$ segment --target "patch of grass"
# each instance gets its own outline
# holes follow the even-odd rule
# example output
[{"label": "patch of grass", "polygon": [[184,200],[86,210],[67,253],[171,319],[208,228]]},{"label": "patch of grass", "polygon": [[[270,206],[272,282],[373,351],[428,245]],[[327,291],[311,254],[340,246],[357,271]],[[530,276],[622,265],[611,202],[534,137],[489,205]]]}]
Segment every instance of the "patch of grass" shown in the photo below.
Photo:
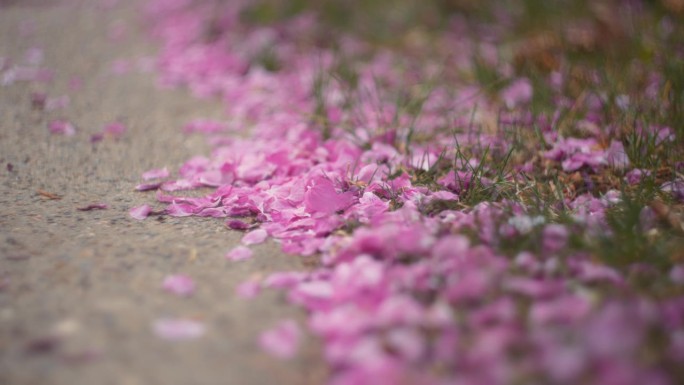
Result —
[{"label": "patch of grass", "polygon": [[[427,169],[405,166],[391,172],[390,179],[408,171],[414,184],[434,190],[443,189],[437,182],[451,170],[467,176],[459,182],[459,202],[435,200],[423,210],[427,214],[470,208],[482,202],[518,201],[527,207],[529,216],[543,216],[546,222],[577,226],[568,202],[583,193],[598,197],[613,189],[622,191],[622,200],[607,211],[605,231],[596,235],[574,230],[569,250],[586,250],[603,262],[623,268],[638,262],[652,263],[662,271],[672,264],[682,243],[681,233],[660,217],[652,229],[643,228],[644,215],[655,201],[680,210],[670,196],[659,191],[662,184],[677,177],[677,162],[684,158],[684,13],[672,8],[671,2],[653,1],[625,4],[611,1],[529,0],[480,1],[464,0],[416,1],[412,0],[292,1],[257,0],[243,16],[247,22],[275,23],[308,11],[318,16],[322,29],[316,41],[329,48],[339,45],[338,37],[349,33],[369,43],[370,51],[388,49],[405,53],[407,70],[424,62],[440,45],[432,38],[456,21],[464,34],[471,37],[475,53],[482,42],[497,48],[498,61],[490,62],[480,53],[473,55],[470,73],[452,73],[447,64],[435,78],[406,81],[399,92],[389,92],[380,76],[369,90],[355,66],[363,57],[336,58],[333,67],[318,74],[311,89],[315,99],[312,124],[321,128],[323,138],[330,138],[341,129],[356,137],[358,127],[368,130],[358,144],[366,150],[372,146],[369,140],[394,130],[393,146],[408,158],[423,144],[452,129],[451,111],[445,111],[444,132],[424,133],[419,126],[431,93],[451,80],[475,82],[495,107],[501,104],[500,93],[517,78],[528,78],[533,88],[533,97],[526,107],[525,123],[505,122],[501,117],[511,112],[502,105],[494,132],[506,140],[506,150],[473,144],[443,150]],[[567,174],[538,155],[550,147],[543,135],[550,129],[566,137],[595,136],[604,148],[613,140],[621,141],[632,166],[650,174],[634,187],[624,182],[625,171],[607,167],[597,172],[587,169]],[[328,119],[330,87],[343,92],[344,103],[334,106],[343,110],[347,120],[335,125]],[[538,249],[539,235],[533,232],[510,250]],[[265,69],[278,70],[280,63],[266,52],[260,60]],[[658,137],[658,127],[670,127],[674,133],[674,141]],[[376,111],[380,125],[369,125],[368,109]],[[394,108],[391,122],[383,121],[386,108]],[[463,131],[483,135],[474,124]],[[516,172],[527,161],[533,171]],[[601,133],[586,133],[588,124]],[[480,33],[487,30],[499,31],[492,36]]]}]

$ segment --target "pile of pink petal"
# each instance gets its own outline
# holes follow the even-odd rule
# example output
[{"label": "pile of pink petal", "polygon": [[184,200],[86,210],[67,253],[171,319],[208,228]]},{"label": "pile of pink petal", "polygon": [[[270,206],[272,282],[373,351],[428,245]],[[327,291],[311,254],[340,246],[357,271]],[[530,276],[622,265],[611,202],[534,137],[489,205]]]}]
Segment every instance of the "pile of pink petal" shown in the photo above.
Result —
[{"label": "pile of pink petal", "polygon": [[[240,25],[239,14],[246,1],[227,3],[218,22],[211,2],[150,1],[147,8],[154,34],[162,44],[158,71],[163,84],[188,86],[196,96],[221,96],[231,123],[202,120],[189,124],[185,131],[206,133],[214,147],[211,155],[190,158],[171,179],[167,169],[150,170],[137,190],[155,190],[165,215],[223,218],[230,229],[246,231],[241,245],[227,252],[226,257],[236,262],[252,257],[253,246],[272,238],[289,254],[322,256],[322,266],[312,272],[281,272],[263,279],[249,278],[238,289],[238,294],[251,298],[263,289],[285,290],[291,302],[308,310],[307,330],[321,339],[332,385],[575,383],[608,384],[672,384],[675,365],[684,361],[684,297],[647,298],[630,288],[622,272],[599,263],[586,254],[565,252],[572,233],[589,234],[605,225],[605,211],[621,199],[620,191],[611,191],[599,197],[586,194],[565,202],[573,214],[573,226],[549,223],[531,208],[507,201],[481,203],[467,210],[446,209],[433,214],[427,209],[438,202],[457,203],[469,186],[479,158],[463,161],[460,170],[444,174],[432,188],[415,183],[406,170],[431,171],[441,158],[454,159],[458,148],[477,147],[504,154],[510,149],[505,139],[482,129],[495,106],[473,85],[436,85],[427,96],[419,117],[398,110],[389,93],[405,88],[407,79],[429,79],[440,57],[416,69],[404,69],[401,57],[387,51],[355,64],[361,92],[353,112],[344,108],[346,89],[331,78],[321,96],[330,127],[324,129],[310,116],[318,101],[311,91],[321,74],[335,66],[333,51],[301,49],[293,38],[315,27],[315,20],[306,15],[276,26],[255,28]],[[527,79],[518,79],[501,92],[502,104],[512,111],[503,117],[540,128],[548,147],[540,144],[537,155],[566,171],[598,172],[608,167],[624,171],[626,178],[638,181],[645,173],[633,168],[621,142],[605,140],[614,128],[596,121],[601,103],[588,99],[587,138],[566,138],[553,130],[553,118],[532,121],[512,109],[523,109],[533,93]],[[279,358],[294,356],[301,330],[291,321],[284,321],[262,335],[259,344]],[[190,320],[163,320],[153,326],[158,334],[179,339],[200,335],[205,329]],[[463,55],[474,54],[478,47],[456,32],[444,35],[445,46],[462,48]],[[284,64],[278,72],[268,72],[254,61],[267,48]],[[506,257],[500,250],[501,244],[535,240],[537,247]],[[181,277],[168,277],[163,288],[181,296],[192,290]],[[668,127],[643,127],[642,131],[662,142],[673,139]],[[365,52],[364,44],[349,37],[342,49],[350,57]],[[215,188],[205,197],[182,197],[174,192],[199,188]],[[661,188],[684,197],[684,183],[677,180]],[[131,216],[142,220],[153,211],[148,204],[131,210]],[[209,40],[201,37],[211,19],[221,32]],[[682,285],[682,265],[668,272],[672,285]],[[418,134],[430,139],[403,149],[397,145]],[[456,133],[444,133],[437,129],[446,124],[462,128]],[[228,134],[239,129],[251,133],[242,139]],[[651,349],[654,334],[661,340],[658,350]],[[536,166],[530,161],[520,171],[531,172]],[[453,58],[452,66],[464,65],[464,58]]]}]

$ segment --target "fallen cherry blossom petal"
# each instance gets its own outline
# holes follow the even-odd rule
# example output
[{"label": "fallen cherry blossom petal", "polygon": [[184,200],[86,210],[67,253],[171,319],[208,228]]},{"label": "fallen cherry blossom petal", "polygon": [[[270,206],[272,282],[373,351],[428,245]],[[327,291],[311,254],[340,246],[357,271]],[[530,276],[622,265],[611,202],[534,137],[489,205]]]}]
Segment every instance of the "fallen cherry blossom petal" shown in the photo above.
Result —
[{"label": "fallen cherry blossom petal", "polygon": [[228,252],[225,257],[233,261],[238,261],[248,259],[253,256],[253,251],[245,246],[237,246]]},{"label": "fallen cherry blossom petal", "polygon": [[84,83],[82,78],[78,77],[79,76],[74,76],[69,79],[68,86],[71,91],[76,91],[80,90],[83,86]]},{"label": "fallen cherry blossom petal", "polygon": [[167,178],[170,174],[166,166],[165,168],[156,169],[152,169],[145,172],[142,175],[143,180],[147,180],[158,179]]},{"label": "fallen cherry blossom petal", "polygon": [[171,293],[175,294],[179,296],[189,296],[194,292],[195,288],[195,284],[193,280],[189,277],[185,275],[181,275],[170,275],[165,278],[162,285],[163,289]]},{"label": "fallen cherry blossom petal", "polygon": [[0,85],[9,85],[19,81],[20,82],[32,82],[49,83],[54,80],[54,71],[44,68],[26,67],[15,66],[4,72]]},{"label": "fallen cherry blossom petal", "polygon": [[106,136],[110,136],[114,138],[119,138],[125,134],[128,129],[127,126],[120,122],[114,122],[106,125],[103,129],[102,133]]},{"label": "fallen cherry blossom petal", "polygon": [[301,332],[299,327],[295,321],[291,320],[283,320],[275,327],[262,333],[259,339],[259,344],[262,349],[273,356],[283,359],[287,359],[291,358],[296,354],[299,347]]},{"label": "fallen cherry blossom petal", "polygon": [[533,94],[533,88],[529,80],[523,78],[515,81],[509,86],[503,90],[501,96],[505,104],[508,108],[512,108],[520,104],[526,103],[532,98]]},{"label": "fallen cherry blossom petal", "polygon": [[112,74],[119,75],[123,75],[129,72],[132,68],[132,66],[129,60],[125,59],[117,59],[111,63],[111,65],[110,70]]},{"label": "fallen cherry blossom petal", "polygon": [[181,319],[163,318],[156,320],[153,324],[153,331],[160,338],[172,341],[183,341],[196,339],[204,335],[206,331],[205,325],[201,322],[189,319]]},{"label": "fallen cherry blossom petal", "polygon": [[231,229],[236,230],[245,230],[249,228],[249,224],[239,220],[230,220],[226,222],[226,226]]},{"label": "fallen cherry blossom petal", "polygon": [[352,202],[354,198],[351,193],[337,193],[332,182],[325,178],[320,177],[312,180],[312,185],[306,193],[304,202],[308,210],[330,214],[348,207]]},{"label": "fallen cherry blossom petal", "polygon": [[143,204],[143,205],[130,209],[129,214],[131,217],[137,220],[144,220],[152,211],[150,206],[146,204]]},{"label": "fallen cherry blossom petal", "polygon": [[[658,156],[667,168],[648,161],[652,154],[681,155],[669,150],[678,138],[676,130],[640,122],[639,91],[653,101],[667,94],[668,74],[638,77],[638,87],[616,95],[605,91],[601,72],[568,73],[561,49],[553,50],[549,78],[518,69],[524,42],[507,47],[506,25],[518,25],[504,7],[496,29],[482,24],[486,42],[470,39],[471,20],[455,14],[434,37],[437,44],[415,44],[416,55],[404,55],[403,50],[370,48],[362,37],[347,35],[335,51],[291,37],[316,36],[323,26],[315,13],[264,26],[241,22],[245,4],[213,0],[211,8],[188,0],[148,0],[152,33],[162,44],[153,66],[162,86],[187,87],[195,96],[220,98],[230,119],[190,121],[182,131],[205,133],[212,152],[191,158],[178,169],[179,178],[162,183],[156,197],[169,215],[222,217],[228,229],[253,230],[243,236],[242,244],[226,253],[226,259],[241,260],[253,256],[248,246],[272,238],[289,254],[321,256],[321,264],[301,272],[277,273],[248,280],[236,287],[237,295],[250,298],[263,289],[280,291],[288,301],[306,311],[308,328],[320,341],[332,384],[501,384],[531,381],[541,383],[664,384],[677,382],[671,365],[684,357],[682,269],[645,266],[615,267],[596,250],[583,247],[621,237],[609,222],[616,220],[636,189],[622,187],[622,179],[637,186],[647,180],[681,200],[681,166]],[[291,357],[300,334],[295,323],[262,333],[259,344],[277,357]],[[651,203],[629,225],[629,231],[665,241],[665,225]],[[415,97],[423,82],[444,70],[457,76],[440,76],[421,103],[420,116],[399,109],[394,96]],[[661,278],[658,285],[669,294],[652,298],[630,289],[632,272]],[[317,78],[337,71],[338,53],[352,64],[356,86],[334,76],[319,94]],[[559,196],[546,210],[525,199],[530,182]],[[7,67],[1,76],[8,83],[36,77],[36,69]],[[268,71],[256,60],[264,46],[273,52],[281,68]],[[497,79],[491,88],[480,81],[480,64]],[[614,109],[638,114],[628,122],[613,121]],[[581,40],[572,29],[559,34],[561,42]],[[498,168],[495,159],[510,153],[510,167]],[[199,197],[170,192],[210,188]],[[644,254],[644,264],[665,262]],[[661,34],[674,33],[668,19]],[[588,92],[565,91],[589,84]],[[538,112],[539,96],[548,101]],[[126,70],[136,67],[134,59],[126,63]],[[212,25],[210,38],[206,36],[205,25]]]},{"label": "fallen cherry blossom petal", "polygon": [[667,192],[672,194],[673,198],[679,201],[684,202],[684,179],[675,179],[674,181],[670,181],[666,182],[660,186],[661,191]]},{"label": "fallen cherry blossom petal", "polygon": [[48,130],[53,134],[58,134],[67,136],[71,136],[75,135],[76,131],[75,127],[69,122],[65,120],[61,120],[57,119],[59,120],[54,120],[48,123]]},{"label": "fallen cherry blossom petal", "polygon": [[127,27],[122,21],[118,20],[111,25],[110,25],[108,29],[107,34],[108,39],[114,42],[119,42],[125,38],[127,33]]},{"label": "fallen cherry blossom petal", "polygon": [[268,236],[267,232],[262,229],[256,229],[244,235],[241,241],[243,245],[247,246],[252,245],[259,244],[264,242]]},{"label": "fallen cherry blossom petal", "polygon": [[678,285],[684,285],[684,264],[678,264],[680,265],[675,265],[671,270],[669,274],[669,277],[672,282]]},{"label": "fallen cherry blossom petal", "polygon": [[46,94],[42,92],[35,92],[31,93],[31,103],[33,108],[41,110],[45,108],[47,99],[47,94]]},{"label": "fallen cherry blossom petal", "polygon": [[61,109],[68,107],[70,103],[70,99],[68,95],[63,95],[58,97],[52,98],[47,98],[44,103],[45,110],[50,111]]},{"label": "fallen cherry blossom petal", "polygon": [[260,280],[256,279],[249,279],[241,283],[236,289],[236,294],[240,297],[245,299],[249,299],[254,297],[260,293],[261,289],[261,284]]},{"label": "fallen cherry blossom petal", "polygon": [[32,47],[27,50],[25,54],[25,62],[30,65],[37,66],[43,64],[44,58],[44,49],[36,47]]}]

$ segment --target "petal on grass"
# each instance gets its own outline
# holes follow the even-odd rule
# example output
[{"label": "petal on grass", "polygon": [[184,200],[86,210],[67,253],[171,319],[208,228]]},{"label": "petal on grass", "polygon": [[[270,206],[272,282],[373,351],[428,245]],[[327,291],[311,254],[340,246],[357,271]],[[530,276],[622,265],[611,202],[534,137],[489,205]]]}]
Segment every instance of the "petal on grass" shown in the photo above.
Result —
[{"label": "petal on grass", "polygon": [[349,207],[353,202],[354,198],[353,194],[349,192],[341,193],[337,193],[332,182],[326,178],[320,177],[312,180],[313,184],[306,192],[304,201],[307,211],[331,214]]},{"label": "petal on grass", "polygon": [[669,277],[672,282],[678,285],[684,285],[684,264],[678,264],[680,265],[676,265],[670,270]]},{"label": "petal on grass", "polygon": [[505,105],[509,108],[513,108],[521,104],[525,104],[531,100],[533,96],[533,88],[529,80],[525,78],[521,78],[516,80],[501,92],[501,97]]}]

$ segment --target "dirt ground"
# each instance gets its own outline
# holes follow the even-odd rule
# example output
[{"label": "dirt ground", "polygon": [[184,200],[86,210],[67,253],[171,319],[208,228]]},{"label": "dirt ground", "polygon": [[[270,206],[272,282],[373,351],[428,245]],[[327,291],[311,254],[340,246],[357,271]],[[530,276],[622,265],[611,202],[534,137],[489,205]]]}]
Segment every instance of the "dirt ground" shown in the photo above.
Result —
[{"label": "dirt ground", "polygon": [[[222,116],[218,101],[192,99],[184,90],[159,90],[152,73],[113,74],[112,65],[117,59],[133,59],[152,56],[155,48],[141,33],[135,1],[124,0],[113,9],[103,8],[100,1],[0,1],[0,57],[20,62],[30,47],[45,49],[44,67],[55,70],[53,83],[19,82],[0,87],[0,384],[146,384],[223,384],[234,385],[269,384],[317,384],[324,379],[315,342],[307,340],[296,359],[284,362],[263,354],[256,344],[259,333],[284,318],[303,320],[302,313],[286,304],[282,294],[268,293],[248,302],[235,296],[235,286],[251,275],[304,267],[299,259],[281,254],[273,242],[255,247],[255,258],[238,263],[224,260],[224,253],[239,242],[241,234],[227,230],[218,219],[154,217],[139,222],[131,219],[127,210],[136,205],[155,202],[154,192],[140,193],[133,190],[142,171],[155,167],[177,168],[186,158],[208,151],[202,138],[184,136],[179,128],[193,118]],[[177,342],[162,339],[153,334],[152,323],[163,316],[198,319],[207,325],[207,333],[196,340]],[[189,298],[180,298],[160,290],[163,277],[173,273],[187,274],[197,282],[197,291]],[[72,103],[63,110],[43,111],[32,107],[31,92],[46,91],[50,96],[69,95]],[[119,120],[130,128],[120,140],[109,138],[92,145],[89,138],[106,124]],[[78,127],[76,136],[50,135],[46,123],[55,118],[68,118]],[[80,211],[76,208],[100,201],[109,205],[108,210]],[[68,87],[74,76],[82,78],[83,87],[75,92]],[[59,195],[62,199],[49,199],[38,190]],[[108,36],[124,32],[119,42]]]}]

